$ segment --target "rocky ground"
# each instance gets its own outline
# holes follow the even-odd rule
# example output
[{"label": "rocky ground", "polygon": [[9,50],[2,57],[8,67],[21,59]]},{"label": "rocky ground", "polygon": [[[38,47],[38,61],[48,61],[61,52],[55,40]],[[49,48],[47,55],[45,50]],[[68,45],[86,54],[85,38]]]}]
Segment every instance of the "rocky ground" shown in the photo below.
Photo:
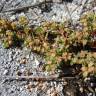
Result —
[{"label": "rocky ground", "polygon": [[[25,48],[22,49],[16,48],[5,49],[3,48],[1,42],[0,44],[0,96],[74,96],[76,95],[72,95],[73,93],[70,95],[70,92],[65,93],[68,95],[64,95],[63,88],[64,83],[48,82],[41,83],[43,82],[39,82],[25,81],[27,80],[20,82],[22,81],[12,80],[5,80],[7,79],[3,76],[17,76],[18,72],[24,73],[21,75],[25,75],[28,74],[29,69],[31,73],[35,76],[41,75],[46,76],[49,74],[47,73],[41,72],[40,65],[44,64],[44,60],[39,56],[31,52],[29,49]],[[30,22],[30,25],[40,25],[42,22],[43,21],[47,20],[48,21],[64,22],[64,20],[69,19],[70,19],[74,22],[78,21],[82,13],[85,13],[90,10],[96,12],[96,10],[95,3],[92,3],[93,0],[66,0],[62,3],[61,4],[60,0],[52,0],[55,2],[53,3],[48,3],[46,8],[43,6],[37,6],[34,8],[28,8],[27,10],[15,11],[17,12],[12,11],[8,12],[4,12],[4,11],[20,7],[28,6],[33,4],[33,5],[39,2],[41,2],[44,0],[1,0],[0,3],[0,17],[6,18],[12,20],[16,19],[17,18],[22,15],[26,15]],[[31,86],[30,88],[27,86]],[[67,1],[69,2],[64,2]],[[60,3],[57,3],[58,2]]]},{"label": "rocky ground", "polygon": [[[63,22],[67,19],[72,19],[74,21],[78,20],[80,18],[81,14],[87,11],[96,9],[95,4],[96,3],[92,4],[92,1],[94,0],[62,0],[62,1],[66,1],[67,2],[57,3],[56,1],[60,2],[61,0],[53,0],[54,3],[47,3],[45,8],[44,5],[45,4],[38,6],[40,7],[36,6],[35,8],[31,8],[31,7],[26,10],[20,11],[16,11],[4,12],[4,11],[16,8],[21,7],[27,6],[34,5],[40,2],[40,1],[43,2],[44,0],[26,0],[28,1],[24,0],[1,0],[1,4],[0,7],[1,11],[0,16],[3,17],[7,18],[12,20],[17,18],[21,15],[23,15],[27,16],[30,22],[30,24],[35,25],[33,24],[37,25],[41,23],[41,22],[46,20],[49,21]],[[50,0],[45,0],[47,1],[48,1]]]},{"label": "rocky ground", "polygon": [[[58,94],[62,94],[60,95],[63,96],[62,92],[63,86],[62,88],[62,83],[56,84],[56,82],[51,82],[51,83],[46,82],[40,83],[32,81],[25,80],[23,81],[13,80],[7,77],[8,76],[12,77],[13,76],[17,76],[19,71],[20,72],[22,73],[22,76],[27,75],[28,75],[28,73],[29,69],[31,74],[32,72],[32,76],[45,76],[49,74],[40,71],[40,68],[38,68],[39,64],[42,64],[38,62],[42,62],[43,65],[43,61],[42,58],[41,58],[35,54],[31,52],[27,49],[25,48],[21,49],[23,50],[15,48],[11,49],[4,49],[0,43],[0,96],[51,96],[49,95],[54,93],[53,92],[53,91],[56,92],[58,91]],[[28,86],[31,86],[29,89]],[[55,91],[53,90],[55,90],[57,91]],[[53,95],[51,95],[53,96],[55,95]]]}]

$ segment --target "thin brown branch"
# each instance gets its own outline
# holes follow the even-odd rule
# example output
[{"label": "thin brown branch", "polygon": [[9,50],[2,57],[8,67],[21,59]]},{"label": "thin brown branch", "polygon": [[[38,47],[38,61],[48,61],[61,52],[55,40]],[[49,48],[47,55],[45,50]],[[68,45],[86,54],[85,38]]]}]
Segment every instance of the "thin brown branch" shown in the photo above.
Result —
[{"label": "thin brown branch", "polygon": [[75,77],[64,77],[61,79],[57,77],[59,76],[3,76],[0,78],[6,78],[7,80],[11,79],[9,80],[24,80],[22,79],[26,80],[30,80],[30,79],[34,81],[51,81],[64,82],[66,78],[67,79],[75,79]]},{"label": "thin brown branch", "polygon": [[25,10],[29,8],[33,8],[41,5],[47,3],[52,3],[52,0],[48,0],[48,1],[45,2],[45,1],[37,3],[33,5],[24,6],[22,7],[14,8],[7,10],[2,11],[2,13],[7,12],[15,11],[13,12]]}]

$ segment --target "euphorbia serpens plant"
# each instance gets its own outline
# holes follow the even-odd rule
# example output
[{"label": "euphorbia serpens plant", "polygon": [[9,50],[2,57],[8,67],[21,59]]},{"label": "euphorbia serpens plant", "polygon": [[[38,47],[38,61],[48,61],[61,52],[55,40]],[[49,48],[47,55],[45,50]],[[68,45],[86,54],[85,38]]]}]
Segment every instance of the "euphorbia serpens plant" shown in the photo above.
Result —
[{"label": "euphorbia serpens plant", "polygon": [[[84,77],[85,77],[91,74],[95,74],[96,72],[96,53],[89,50],[87,50],[86,45],[88,48],[88,46],[92,47],[92,44],[96,44],[91,42],[95,42],[96,34],[96,14],[92,13],[89,13],[82,16],[81,17],[79,22],[82,26],[82,29],[78,30],[73,28],[67,21],[63,23],[49,22],[43,22],[40,26],[36,26],[32,27],[28,26],[28,20],[26,17],[22,16],[16,21],[11,21],[4,19],[0,19],[0,37],[2,41],[5,48],[7,48],[20,45],[30,48],[33,52],[40,53],[38,54],[43,55],[46,61],[46,64],[45,64],[43,69],[46,71],[56,72],[61,64],[68,64],[71,66],[75,64],[81,64],[82,66],[81,71]],[[18,44],[19,43],[21,44]]]}]

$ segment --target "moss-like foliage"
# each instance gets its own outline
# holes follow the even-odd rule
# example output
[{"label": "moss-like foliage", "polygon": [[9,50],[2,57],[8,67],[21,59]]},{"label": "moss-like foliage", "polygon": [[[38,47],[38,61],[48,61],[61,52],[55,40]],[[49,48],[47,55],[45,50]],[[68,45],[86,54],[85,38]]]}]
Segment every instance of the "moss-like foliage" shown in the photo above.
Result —
[{"label": "moss-like foliage", "polygon": [[[91,52],[91,47],[94,48],[92,47],[96,48],[96,43],[94,40],[94,36],[96,36],[96,14],[92,13],[88,14],[82,16],[79,22],[82,28],[81,29],[81,30],[74,29],[74,27],[70,26],[70,25],[67,21],[62,24],[63,23],[49,22],[45,22],[40,26],[39,26],[32,28],[28,26],[28,21],[26,17],[21,17],[16,21],[11,21],[3,19],[0,19],[0,37],[2,41],[5,48],[7,48],[15,46],[25,46],[32,49],[32,51],[43,55],[46,61],[46,65],[44,67],[45,70],[50,71],[56,71],[57,67],[58,66],[61,66],[61,64],[71,64],[69,65],[78,64],[82,64],[82,68],[81,70],[83,74],[83,76],[87,76],[89,74],[95,74],[96,72],[96,54],[95,52]],[[58,67],[59,68],[61,67]]]}]

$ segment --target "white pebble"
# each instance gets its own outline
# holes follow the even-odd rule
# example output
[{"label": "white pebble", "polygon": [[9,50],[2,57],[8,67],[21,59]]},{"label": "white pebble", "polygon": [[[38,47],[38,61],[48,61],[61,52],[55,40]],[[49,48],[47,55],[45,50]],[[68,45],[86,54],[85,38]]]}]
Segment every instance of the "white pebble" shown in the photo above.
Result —
[{"label": "white pebble", "polygon": [[18,15],[20,16],[24,16],[26,15],[22,12],[22,13]]},{"label": "white pebble", "polygon": [[4,70],[3,75],[6,75],[8,72],[8,70]]},{"label": "white pebble", "polygon": [[16,19],[15,15],[14,15],[10,17],[11,22],[12,21]]}]

